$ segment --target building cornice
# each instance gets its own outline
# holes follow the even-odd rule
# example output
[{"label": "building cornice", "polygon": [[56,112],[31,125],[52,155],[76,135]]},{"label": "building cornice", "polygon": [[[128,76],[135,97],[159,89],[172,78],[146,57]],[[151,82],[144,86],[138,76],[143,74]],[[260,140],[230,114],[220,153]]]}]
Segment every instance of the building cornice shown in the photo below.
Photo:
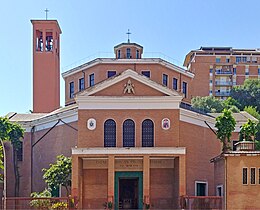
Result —
[{"label": "building cornice", "polygon": [[128,147],[120,148],[114,147],[116,148],[72,148],[72,155],[185,155],[186,153],[186,148],[184,147],[155,147],[151,148],[137,147]]},{"label": "building cornice", "polygon": [[84,96],[82,97],[77,97],[78,109],[80,110],[84,109],[93,110],[103,109],[107,110],[114,109],[122,110],[133,109],[179,109],[180,101],[181,103],[182,96],[169,96],[149,97],[137,96],[129,97],[125,97],[119,96],[121,97],[101,96]]},{"label": "building cornice", "polygon": [[79,72],[84,71],[96,65],[101,64],[159,64],[184,75],[191,78],[194,78],[194,74],[190,72],[185,69],[166,61],[160,58],[152,58],[132,59],[124,59],[106,58],[98,58],[91,61],[77,67],[71,69],[61,74],[64,79],[67,77]]}]

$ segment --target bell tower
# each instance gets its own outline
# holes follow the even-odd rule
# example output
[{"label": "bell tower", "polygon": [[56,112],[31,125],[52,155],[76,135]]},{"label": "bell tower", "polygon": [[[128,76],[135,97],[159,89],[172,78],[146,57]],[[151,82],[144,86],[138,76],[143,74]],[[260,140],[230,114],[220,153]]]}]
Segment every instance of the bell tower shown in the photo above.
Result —
[{"label": "bell tower", "polygon": [[52,111],[60,107],[60,34],[62,33],[57,20],[31,20],[33,27],[33,113],[47,113]]}]

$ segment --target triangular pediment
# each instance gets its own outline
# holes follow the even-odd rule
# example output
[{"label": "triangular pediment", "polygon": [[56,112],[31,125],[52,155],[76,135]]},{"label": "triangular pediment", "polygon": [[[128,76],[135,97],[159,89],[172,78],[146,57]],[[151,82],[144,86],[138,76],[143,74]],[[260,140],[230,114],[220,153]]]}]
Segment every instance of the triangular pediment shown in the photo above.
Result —
[{"label": "triangular pediment", "polygon": [[85,90],[79,93],[76,97],[91,96],[119,96],[136,97],[145,96],[149,97],[158,96],[172,96],[183,97],[176,91],[168,88],[162,85],[155,82],[143,75],[138,74],[137,72],[129,69],[116,76],[109,78],[106,80],[97,84],[96,85]]}]

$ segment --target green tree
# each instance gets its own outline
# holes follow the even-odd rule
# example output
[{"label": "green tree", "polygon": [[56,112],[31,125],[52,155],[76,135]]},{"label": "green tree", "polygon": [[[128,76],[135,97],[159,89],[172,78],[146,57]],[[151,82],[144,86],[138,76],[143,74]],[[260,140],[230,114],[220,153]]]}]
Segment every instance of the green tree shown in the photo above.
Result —
[{"label": "green tree", "polygon": [[[0,117],[0,140],[4,142],[4,141],[8,141],[11,142],[13,150],[13,162],[15,178],[15,184],[14,182],[15,190],[15,196],[19,196],[20,177],[18,164],[17,157],[17,153],[20,148],[21,148],[22,144],[22,140],[24,133],[24,129],[22,129],[21,125],[9,121],[9,119],[4,117]],[[0,164],[2,164],[2,166],[1,166],[3,169],[3,160]],[[3,156],[3,153],[0,155]],[[3,152],[3,150],[0,151]]]},{"label": "green tree", "polygon": [[228,99],[224,100],[220,100],[212,96],[208,96],[202,97],[198,96],[193,98],[191,102],[193,107],[200,110],[205,112],[216,113],[220,113],[225,109],[227,109],[235,113],[241,111],[236,107],[240,104],[238,102],[230,97]]},{"label": "green tree", "polygon": [[255,139],[256,145],[256,150],[260,150],[260,113],[258,112],[256,107],[248,106],[247,105],[244,109],[244,111],[245,111],[257,119],[258,121],[256,128],[257,131]]},{"label": "green tree", "polygon": [[192,107],[193,107],[202,111],[207,112],[217,113],[222,111],[224,108],[222,101],[219,100],[212,96],[208,96],[204,97],[197,96],[197,97],[192,98],[191,104],[192,102]]},{"label": "green tree", "polygon": [[68,197],[69,193],[69,188],[71,185],[71,176],[72,166],[72,162],[70,157],[66,157],[63,155],[59,155],[58,157],[57,155],[57,159],[56,163],[52,164],[49,165],[51,166],[47,169],[43,169],[44,173],[43,178],[50,188],[58,188],[60,185],[65,187],[67,194]]},{"label": "green tree", "polygon": [[257,107],[257,111],[260,111],[260,80],[258,79],[246,79],[243,85],[232,88],[231,93],[231,97],[240,103],[240,110],[243,110],[245,106],[250,106]]},{"label": "green tree", "polygon": [[247,123],[243,124],[240,131],[240,140],[249,141],[254,141],[256,136],[257,130],[257,123],[253,121],[250,119],[248,119]]},{"label": "green tree", "polygon": [[220,141],[221,141],[223,145],[222,149],[223,153],[228,152],[226,151],[230,148],[229,147],[230,140],[232,133],[235,129],[236,122],[233,116],[231,111],[224,109],[222,114],[216,118],[216,122],[215,126],[217,129],[217,133],[216,131],[217,137]]}]

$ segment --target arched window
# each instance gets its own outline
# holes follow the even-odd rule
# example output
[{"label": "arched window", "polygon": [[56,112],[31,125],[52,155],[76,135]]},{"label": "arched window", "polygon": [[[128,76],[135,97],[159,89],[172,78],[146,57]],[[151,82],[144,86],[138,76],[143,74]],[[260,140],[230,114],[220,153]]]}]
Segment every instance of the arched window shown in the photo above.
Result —
[{"label": "arched window", "polygon": [[109,119],[105,121],[104,126],[104,147],[116,147],[116,124],[114,120],[110,119]]},{"label": "arched window", "polygon": [[154,145],[154,124],[152,120],[147,119],[142,122],[142,147],[153,147]]},{"label": "arched window", "polygon": [[135,124],[133,120],[129,119],[128,119],[124,121],[123,126],[123,147],[135,147]]},{"label": "arched window", "polygon": [[127,56],[126,56],[128,59],[131,58],[131,49],[129,48],[127,48]]}]

